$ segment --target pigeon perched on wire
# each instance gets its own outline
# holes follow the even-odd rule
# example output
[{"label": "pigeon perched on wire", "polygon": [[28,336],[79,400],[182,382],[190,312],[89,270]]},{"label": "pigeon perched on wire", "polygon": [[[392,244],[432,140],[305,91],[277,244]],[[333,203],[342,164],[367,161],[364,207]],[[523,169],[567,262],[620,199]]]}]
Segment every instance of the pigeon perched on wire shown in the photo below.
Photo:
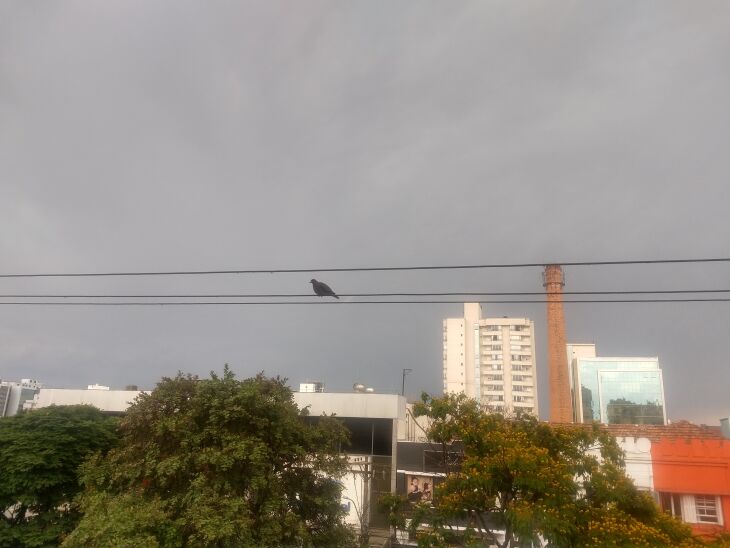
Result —
[{"label": "pigeon perched on wire", "polygon": [[331,296],[337,299],[340,299],[336,294],[326,283],[315,280],[317,279],[313,279],[309,281],[312,285],[313,290],[316,295],[321,297],[326,296]]}]

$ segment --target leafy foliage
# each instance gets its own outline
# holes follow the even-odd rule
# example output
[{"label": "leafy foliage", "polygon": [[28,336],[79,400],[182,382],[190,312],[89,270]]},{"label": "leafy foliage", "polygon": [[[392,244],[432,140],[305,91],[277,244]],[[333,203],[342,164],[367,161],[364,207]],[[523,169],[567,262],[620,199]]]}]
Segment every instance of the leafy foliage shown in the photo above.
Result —
[{"label": "leafy foliage", "polygon": [[[539,536],[554,546],[666,546],[685,545],[694,543],[689,528],[661,512],[647,495],[638,491],[623,471],[623,455],[614,438],[599,429],[549,425],[527,415],[509,418],[483,411],[477,402],[462,395],[433,398],[425,394],[414,410],[416,415],[427,415],[433,420],[428,437],[450,451],[459,448],[464,452],[460,466],[450,472],[436,490],[433,505],[420,505],[413,514],[412,528],[414,532],[422,523],[430,526],[418,532],[421,546],[478,543],[481,537],[502,547],[516,546],[523,542],[537,541]],[[462,524],[462,529],[451,528],[452,524]]]},{"label": "leafy foliage", "polygon": [[332,419],[307,420],[306,411],[299,411],[282,379],[259,376],[239,382],[226,366],[222,378],[213,373],[209,380],[186,375],[163,379],[151,394],[140,396],[122,422],[122,444],[106,456],[91,460],[83,467],[83,482],[86,488],[80,503],[86,514],[76,530],[67,538],[66,546],[185,546],[209,546],[342,545],[350,539],[350,531],[343,523],[343,511],[339,503],[341,486],[335,478],[345,472],[345,462],[337,449],[346,439],[346,430]]},{"label": "leafy foliage", "polygon": [[391,493],[386,493],[381,496],[378,501],[378,510],[387,515],[388,524],[391,529],[391,539],[395,540],[397,529],[403,529],[407,526],[404,512],[408,507],[408,502],[407,497]]},{"label": "leafy foliage", "polygon": [[81,489],[77,469],[88,455],[111,448],[117,441],[117,419],[106,416],[92,406],[60,406],[36,410],[0,419],[0,546],[45,546],[58,544],[63,535],[73,529],[80,517],[77,507],[71,502]]}]

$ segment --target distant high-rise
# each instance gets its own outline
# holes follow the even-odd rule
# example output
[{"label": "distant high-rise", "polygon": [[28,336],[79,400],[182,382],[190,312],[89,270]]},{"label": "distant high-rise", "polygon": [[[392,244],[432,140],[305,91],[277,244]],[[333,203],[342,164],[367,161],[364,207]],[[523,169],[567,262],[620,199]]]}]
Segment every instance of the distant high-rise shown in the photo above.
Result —
[{"label": "distant high-rise", "polygon": [[546,265],[543,275],[543,284],[546,290],[547,306],[547,335],[548,357],[550,400],[550,418],[551,422],[569,423],[573,421],[573,412],[571,398],[569,373],[567,368],[566,339],[562,292],[564,284],[564,277],[560,265]]},{"label": "distant high-rise", "polygon": [[492,411],[509,414],[521,411],[538,415],[538,405],[533,322],[526,318],[482,318],[480,303],[464,303],[464,318],[450,318],[443,321],[443,377],[444,393],[463,393],[478,400]]},{"label": "distant high-rise", "polygon": [[666,424],[666,411],[662,374],[657,357],[597,357],[594,344],[572,344],[567,346],[567,351],[570,361],[575,414],[575,422],[584,423],[596,421],[606,424]]}]

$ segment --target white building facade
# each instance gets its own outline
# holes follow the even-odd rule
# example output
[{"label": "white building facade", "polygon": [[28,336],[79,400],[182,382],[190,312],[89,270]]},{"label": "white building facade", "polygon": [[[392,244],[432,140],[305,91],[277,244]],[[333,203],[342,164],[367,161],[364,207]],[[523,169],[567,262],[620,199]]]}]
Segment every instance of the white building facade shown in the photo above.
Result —
[{"label": "white building facade", "polygon": [[480,303],[464,303],[464,318],[450,318],[443,321],[443,381],[444,393],[462,393],[479,401],[492,411],[508,414],[524,412],[538,416],[538,404],[534,333],[534,324],[529,318],[483,318]]},{"label": "white building facade", "polygon": [[32,400],[42,386],[38,381],[31,379],[23,379],[19,382],[4,382],[0,380],[0,417],[16,415],[20,411],[22,411],[26,402]]},{"label": "white building facade", "polygon": [[133,402],[142,392],[138,391],[99,389],[94,388],[88,389],[51,389],[45,388],[39,390],[34,397],[26,402],[24,408],[31,410],[54,406],[77,405],[91,405],[106,413],[117,414],[124,413]]}]

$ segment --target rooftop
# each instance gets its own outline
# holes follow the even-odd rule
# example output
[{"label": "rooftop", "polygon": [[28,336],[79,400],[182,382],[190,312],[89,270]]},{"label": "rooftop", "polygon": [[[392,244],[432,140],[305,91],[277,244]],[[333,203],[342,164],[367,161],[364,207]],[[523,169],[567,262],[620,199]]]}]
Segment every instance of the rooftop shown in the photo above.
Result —
[{"label": "rooftop", "polygon": [[[716,440],[724,439],[719,426],[698,425],[690,422],[682,420],[666,425],[648,425],[614,424],[609,425],[601,424],[600,428],[608,432],[615,437],[620,437],[647,438],[653,442],[663,439],[693,439]],[[574,424],[573,426],[577,427],[590,428],[591,424]]]}]

